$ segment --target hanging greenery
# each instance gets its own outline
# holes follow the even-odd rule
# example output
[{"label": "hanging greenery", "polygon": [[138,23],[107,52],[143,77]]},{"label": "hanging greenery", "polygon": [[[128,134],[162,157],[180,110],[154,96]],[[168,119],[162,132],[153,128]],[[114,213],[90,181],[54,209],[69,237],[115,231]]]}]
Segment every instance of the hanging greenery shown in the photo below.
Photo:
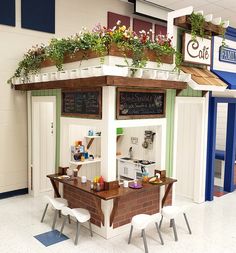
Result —
[{"label": "hanging greenery", "polygon": [[205,35],[204,31],[204,27],[205,19],[203,15],[199,13],[196,13],[192,12],[191,16],[190,14],[191,31],[191,35],[193,40],[196,40],[196,36],[198,35],[203,38]]}]

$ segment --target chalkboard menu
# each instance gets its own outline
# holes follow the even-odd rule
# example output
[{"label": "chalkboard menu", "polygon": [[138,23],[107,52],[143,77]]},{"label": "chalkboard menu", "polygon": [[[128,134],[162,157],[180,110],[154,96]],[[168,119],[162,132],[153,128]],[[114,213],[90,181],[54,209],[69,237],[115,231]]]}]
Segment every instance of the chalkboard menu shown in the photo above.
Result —
[{"label": "chalkboard menu", "polygon": [[133,89],[117,88],[117,119],[124,119],[147,118],[154,118],[165,117],[165,104],[166,96],[165,91],[142,89]]},{"label": "chalkboard menu", "polygon": [[62,115],[64,116],[68,116],[86,118],[100,118],[102,117],[101,98],[101,88],[95,88],[91,89],[85,88],[87,89],[78,89],[74,91],[70,90],[63,90],[62,93]]}]

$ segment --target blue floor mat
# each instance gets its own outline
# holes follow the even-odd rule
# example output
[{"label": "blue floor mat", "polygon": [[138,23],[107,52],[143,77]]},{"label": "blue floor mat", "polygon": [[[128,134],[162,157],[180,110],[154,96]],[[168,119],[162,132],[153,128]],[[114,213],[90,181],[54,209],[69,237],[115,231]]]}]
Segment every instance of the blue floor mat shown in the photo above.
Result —
[{"label": "blue floor mat", "polygon": [[54,231],[51,231],[41,234],[34,236],[37,240],[41,242],[44,246],[48,247],[49,246],[63,241],[69,239],[68,237],[63,234],[60,236],[59,237],[60,233],[60,232],[56,230],[52,230]]}]

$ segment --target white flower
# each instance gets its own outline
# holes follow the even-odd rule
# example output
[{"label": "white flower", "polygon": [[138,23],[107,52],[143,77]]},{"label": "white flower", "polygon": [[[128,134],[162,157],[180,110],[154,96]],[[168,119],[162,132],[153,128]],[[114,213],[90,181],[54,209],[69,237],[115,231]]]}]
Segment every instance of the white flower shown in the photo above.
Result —
[{"label": "white flower", "polygon": [[119,19],[116,24],[119,25],[121,24],[121,21]]}]

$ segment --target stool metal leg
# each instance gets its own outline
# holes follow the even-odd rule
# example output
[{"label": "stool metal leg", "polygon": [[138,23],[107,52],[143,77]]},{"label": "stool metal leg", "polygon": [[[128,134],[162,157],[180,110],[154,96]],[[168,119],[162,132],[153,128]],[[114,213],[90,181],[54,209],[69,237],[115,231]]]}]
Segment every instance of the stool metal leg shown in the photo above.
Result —
[{"label": "stool metal leg", "polygon": [[143,237],[142,235],[143,239],[145,251],[145,253],[148,253],[147,241],[146,238],[145,230],[143,228],[142,233]]},{"label": "stool metal leg", "polygon": [[79,244],[78,243],[78,239],[80,230],[80,222],[77,221],[77,228],[75,240],[75,245]]},{"label": "stool metal leg", "polygon": [[164,245],[164,243],[160,230],[157,222],[155,223],[157,231],[158,234],[162,245]]},{"label": "stool metal leg", "polygon": [[55,228],[56,221],[58,213],[58,210],[55,210],[55,212],[52,226],[52,230],[56,229]]},{"label": "stool metal leg", "polygon": [[183,213],[186,223],[188,228],[189,234],[192,234],[189,224],[187,217],[185,213]]},{"label": "stool metal leg", "polygon": [[161,228],[162,223],[163,219],[163,215],[162,214],[161,219],[159,224],[159,228]]},{"label": "stool metal leg", "polygon": [[65,225],[66,224],[67,216],[65,216],[62,224],[60,232],[60,237],[62,233]]},{"label": "stool metal leg", "polygon": [[141,232],[141,237],[143,237],[143,229]]},{"label": "stool metal leg", "polygon": [[71,223],[70,214],[69,216],[68,214],[68,221],[70,225]]},{"label": "stool metal leg", "polygon": [[177,230],[176,229],[175,220],[173,219],[171,219],[171,222],[173,229],[175,240],[176,241],[178,241]]},{"label": "stool metal leg", "polygon": [[133,225],[131,225],[130,234],[129,235],[128,244],[130,244],[133,230]]},{"label": "stool metal leg", "polygon": [[89,219],[89,225],[91,237],[93,237],[93,231],[92,230],[91,221]]},{"label": "stool metal leg", "polygon": [[47,203],[44,210],[41,220],[41,224],[43,222],[47,209],[49,204]]}]

